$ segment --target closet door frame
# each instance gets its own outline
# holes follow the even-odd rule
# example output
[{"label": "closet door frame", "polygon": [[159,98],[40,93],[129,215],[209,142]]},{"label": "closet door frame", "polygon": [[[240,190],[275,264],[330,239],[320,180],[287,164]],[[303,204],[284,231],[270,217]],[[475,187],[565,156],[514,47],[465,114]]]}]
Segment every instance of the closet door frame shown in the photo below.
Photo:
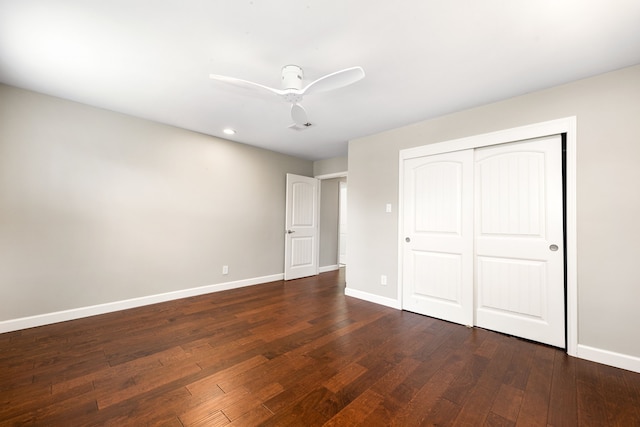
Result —
[{"label": "closet door frame", "polygon": [[[398,218],[403,218],[404,161],[413,158],[462,150],[471,149],[512,142],[560,134],[564,134],[566,145],[565,168],[565,181],[566,253],[566,309],[567,353],[572,356],[577,356],[578,340],[577,322],[578,318],[577,309],[577,241],[576,195],[576,116],[564,118],[458,139],[440,142],[403,150],[399,154],[399,209]],[[397,299],[402,307],[403,287],[402,267],[403,263],[404,223],[398,220],[398,290]]]}]

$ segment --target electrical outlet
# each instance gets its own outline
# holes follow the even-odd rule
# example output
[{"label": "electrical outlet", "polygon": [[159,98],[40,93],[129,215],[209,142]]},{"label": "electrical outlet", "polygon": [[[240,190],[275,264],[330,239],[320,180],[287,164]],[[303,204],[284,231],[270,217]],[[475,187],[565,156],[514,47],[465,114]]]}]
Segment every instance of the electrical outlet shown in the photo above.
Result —
[{"label": "electrical outlet", "polygon": [[381,275],[380,278],[380,284],[383,285],[387,285],[387,276],[385,275]]},{"label": "electrical outlet", "polygon": [[224,275],[228,274],[229,270],[227,265],[223,265],[222,270],[222,274]]}]

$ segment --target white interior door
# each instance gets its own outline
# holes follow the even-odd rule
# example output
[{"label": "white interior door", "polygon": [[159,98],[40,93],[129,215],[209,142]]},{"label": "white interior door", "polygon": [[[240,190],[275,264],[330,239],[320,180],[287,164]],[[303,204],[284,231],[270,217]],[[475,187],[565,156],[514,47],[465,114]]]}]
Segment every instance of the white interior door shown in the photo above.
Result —
[{"label": "white interior door", "polygon": [[403,263],[402,267],[403,287],[402,307],[407,310],[466,325],[473,325],[473,217],[471,213],[473,208],[473,150],[460,151],[411,159],[404,161],[403,194]]},{"label": "white interior door", "polygon": [[318,274],[318,179],[291,174],[287,174],[286,179],[285,255],[284,278],[289,280]]},{"label": "white interior door", "polygon": [[475,149],[475,224],[476,268],[476,325],[482,327],[561,347],[565,347],[563,210],[561,138],[559,135],[527,141]]}]

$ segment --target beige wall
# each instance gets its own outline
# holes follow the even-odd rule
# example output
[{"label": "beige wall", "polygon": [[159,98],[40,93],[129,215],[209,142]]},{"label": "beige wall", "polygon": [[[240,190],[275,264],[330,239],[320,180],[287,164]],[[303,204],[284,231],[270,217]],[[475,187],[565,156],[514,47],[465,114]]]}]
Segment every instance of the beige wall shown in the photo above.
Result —
[{"label": "beige wall", "polygon": [[314,176],[330,175],[344,173],[346,174],[348,165],[347,156],[343,157],[337,157],[316,161],[314,162],[313,166],[313,170]]},{"label": "beige wall", "polygon": [[[0,84],[0,302],[0,321],[140,297],[213,284],[283,273],[285,181],[286,172],[309,176],[313,174],[312,162],[227,141],[6,86]],[[229,275],[222,276],[222,265],[229,265]]]},{"label": "beige wall", "polygon": [[[577,116],[577,198],[578,344],[634,357],[640,357],[640,341],[636,330],[640,320],[640,280],[637,265],[640,254],[640,191],[636,188],[640,180],[640,65],[614,72],[430,120],[350,142],[348,158],[349,182],[348,216],[349,220],[347,286],[354,290],[392,299],[397,298],[398,248],[398,156],[401,149],[450,140],[572,116]],[[387,287],[379,285],[381,274],[387,274],[389,281]],[[387,214],[384,210],[385,203],[392,203],[394,214]]]}]

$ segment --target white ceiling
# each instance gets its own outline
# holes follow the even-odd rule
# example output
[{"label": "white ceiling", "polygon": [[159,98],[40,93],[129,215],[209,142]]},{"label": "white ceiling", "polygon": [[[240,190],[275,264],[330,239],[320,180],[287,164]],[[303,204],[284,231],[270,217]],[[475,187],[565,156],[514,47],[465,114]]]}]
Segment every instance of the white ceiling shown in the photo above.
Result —
[{"label": "white ceiling", "polygon": [[[437,116],[640,63],[640,0],[399,0],[395,1],[339,0],[0,0],[0,82],[79,102],[313,160],[345,155],[349,140]],[[314,126],[301,132],[290,130],[289,104],[274,96],[256,94],[211,81],[209,73],[232,76],[279,88],[280,67],[295,63],[303,68],[308,82],[332,72],[357,65],[364,67],[366,78],[340,90],[310,95],[302,101]],[[226,126],[238,130],[232,138],[221,132]]]}]

